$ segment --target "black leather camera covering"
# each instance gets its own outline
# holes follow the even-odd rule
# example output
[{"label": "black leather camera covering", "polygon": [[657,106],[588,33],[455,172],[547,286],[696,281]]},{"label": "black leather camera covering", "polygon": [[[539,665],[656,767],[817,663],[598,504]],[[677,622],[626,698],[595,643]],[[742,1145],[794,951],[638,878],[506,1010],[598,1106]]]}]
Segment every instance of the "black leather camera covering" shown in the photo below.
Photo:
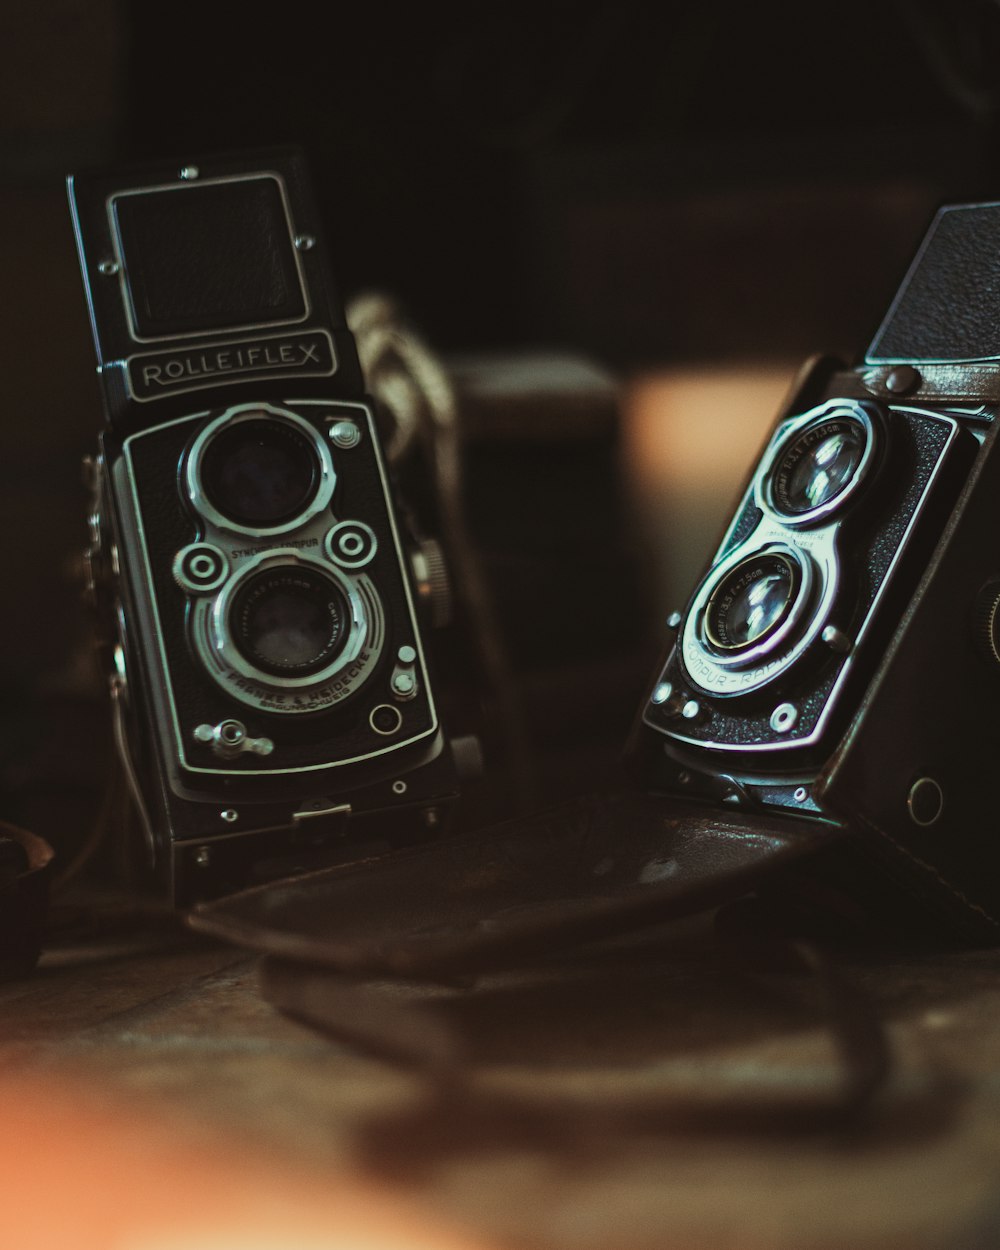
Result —
[{"label": "black leather camera covering", "polygon": [[193,928],[260,952],[342,972],[428,978],[520,965],[563,944],[599,939],[702,911],[743,895],[761,881],[830,844],[841,832],[829,824],[753,815],[624,788],[573,799],[528,818],[504,822],[483,833],[441,840],[380,858],[309,874],[198,906],[188,917]]},{"label": "black leather camera covering", "polygon": [[868,350],[867,362],[969,362],[1000,359],[1000,215],[1000,203],[951,206],[939,210],[883,323]]},{"label": "black leather camera covering", "polygon": [[[1000,663],[990,655],[985,636],[978,636],[977,604],[982,587],[1000,573],[1000,552],[995,541],[1000,493],[1000,430],[994,425],[883,662],[859,707],[852,730],[828,765],[817,789],[822,801],[848,821],[900,879],[932,909],[946,916],[973,940],[994,942],[1000,939],[1000,840],[996,835],[997,794],[994,782],[1000,757]],[[940,817],[931,824],[919,825],[907,805],[915,783],[930,777],[944,796]]]},{"label": "black leather camera covering", "polygon": [[186,335],[198,331],[300,319],[306,312],[305,296],[297,271],[291,239],[274,228],[285,216],[277,181],[270,177],[258,177],[232,183],[220,183],[118,198],[114,211],[123,249],[127,280],[139,335],[147,337]]}]

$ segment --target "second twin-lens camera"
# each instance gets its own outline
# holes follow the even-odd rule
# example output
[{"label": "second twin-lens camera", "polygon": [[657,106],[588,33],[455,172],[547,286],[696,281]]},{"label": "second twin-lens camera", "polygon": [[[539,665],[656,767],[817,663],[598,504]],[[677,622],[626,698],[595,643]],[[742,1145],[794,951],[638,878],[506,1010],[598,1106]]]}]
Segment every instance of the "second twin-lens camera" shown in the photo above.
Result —
[{"label": "second twin-lens camera", "polygon": [[953,205],[939,211],[864,359],[852,367],[824,357],[813,362],[799,380],[756,466],[714,558],[686,608],[671,619],[672,637],[633,736],[642,778],[656,792],[690,796],[753,813],[801,817],[847,834],[864,861],[880,860],[916,894],[977,935],[1000,933],[1000,851],[993,830],[993,777],[1000,748],[1000,557],[998,553],[1000,354],[996,276],[1000,259],[1000,204]]},{"label": "second twin-lens camera", "polygon": [[174,899],[182,904],[364,851],[366,839],[390,846],[440,831],[456,794],[455,768],[441,725],[416,605],[420,590],[410,574],[410,536],[401,524],[343,308],[329,280],[322,232],[299,154],[283,151],[74,177],[70,195],[109,419],[94,468],[91,564],[103,615],[122,754],[152,856]]}]

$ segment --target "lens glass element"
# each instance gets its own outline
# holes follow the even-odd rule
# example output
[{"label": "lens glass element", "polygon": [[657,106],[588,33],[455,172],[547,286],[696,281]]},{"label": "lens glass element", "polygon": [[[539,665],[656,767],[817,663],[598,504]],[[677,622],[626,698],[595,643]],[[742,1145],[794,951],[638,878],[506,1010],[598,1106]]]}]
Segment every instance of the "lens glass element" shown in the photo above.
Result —
[{"label": "lens glass element", "polygon": [[345,596],[322,571],[289,565],[265,569],[251,576],[234,597],[229,616],[229,627],[238,650],[249,663],[268,674],[292,677],[308,676],[328,666],[342,649],[348,633],[349,611]]},{"label": "lens glass element", "polygon": [[825,506],[838,496],[854,478],[866,450],[868,439],[865,429],[857,421],[837,419],[810,427],[793,440],[780,456],[774,468],[773,498],[780,510],[791,515],[803,515]]},{"label": "lens glass element", "polygon": [[288,422],[261,417],[237,421],[223,427],[209,441],[202,456],[200,468],[201,487],[208,501],[223,516],[239,525],[267,527],[285,524],[305,510],[315,495],[321,474],[320,458],[307,436]]},{"label": "lens glass element", "polygon": [[798,567],[786,556],[771,552],[758,552],[735,566],[721,581],[706,605],[704,622],[706,639],[719,652],[735,652],[763,643],[778,629],[787,616],[794,602],[800,582]]}]

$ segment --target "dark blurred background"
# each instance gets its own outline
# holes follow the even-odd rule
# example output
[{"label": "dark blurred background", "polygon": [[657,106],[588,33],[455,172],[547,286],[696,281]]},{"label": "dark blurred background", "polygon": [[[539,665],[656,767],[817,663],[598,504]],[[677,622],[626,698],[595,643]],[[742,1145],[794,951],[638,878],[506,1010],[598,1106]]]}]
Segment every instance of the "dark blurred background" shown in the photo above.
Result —
[{"label": "dark blurred background", "polygon": [[[0,515],[7,540],[0,633],[0,800],[7,815],[72,846],[98,798],[108,755],[100,686],[93,670],[78,583],[85,503],[78,467],[102,420],[63,187],[65,173],[89,164],[296,141],[310,154],[344,293],[376,288],[396,295],[429,344],[464,377],[493,379],[489,413],[470,408],[465,436],[473,527],[508,638],[515,675],[548,712],[531,749],[556,761],[541,775],[543,796],[579,785],[589,760],[615,750],[637,698],[664,605],[686,585],[692,553],[701,559],[774,401],[800,358],[819,349],[852,354],[865,346],[934,206],[945,200],[1000,197],[998,134],[1000,6],[983,0],[914,3],[862,0],[822,7],[727,2],[460,7],[155,3],[147,0],[8,0],[0,12],[0,249],[6,303],[0,340],[7,389],[0,468]],[[513,381],[526,360],[537,366],[527,402]]]}]

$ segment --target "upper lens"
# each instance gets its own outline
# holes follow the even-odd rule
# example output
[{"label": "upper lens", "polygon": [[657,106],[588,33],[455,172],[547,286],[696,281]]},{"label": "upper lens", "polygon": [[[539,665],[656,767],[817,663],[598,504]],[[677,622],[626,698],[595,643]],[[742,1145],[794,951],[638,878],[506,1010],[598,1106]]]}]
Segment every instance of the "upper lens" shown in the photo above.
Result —
[{"label": "upper lens", "polygon": [[796,599],[801,579],[798,565],[780,553],[759,552],[740,562],[722,579],[707,603],[704,616],[705,636],[710,645],[720,652],[737,652],[765,642],[785,621]]},{"label": "upper lens", "polygon": [[342,649],[348,634],[350,615],[345,597],[333,581],[320,571],[295,565],[268,568],[250,577],[234,597],[229,614],[229,627],[236,646],[245,659],[258,669],[271,675],[293,677],[307,676],[326,668]]},{"label": "upper lens", "polygon": [[315,495],[321,475],[321,466],[315,447],[303,432],[287,422],[265,416],[236,421],[224,426],[210,439],[201,456],[200,467],[201,488],[208,502],[225,518],[245,527],[274,527],[292,520],[306,509]]},{"label": "upper lens", "polygon": [[825,507],[837,498],[855,478],[868,446],[868,432],[858,421],[842,416],[811,425],[794,437],[780,453],[772,470],[771,491],[772,501],[781,512],[794,517],[805,515]]}]

